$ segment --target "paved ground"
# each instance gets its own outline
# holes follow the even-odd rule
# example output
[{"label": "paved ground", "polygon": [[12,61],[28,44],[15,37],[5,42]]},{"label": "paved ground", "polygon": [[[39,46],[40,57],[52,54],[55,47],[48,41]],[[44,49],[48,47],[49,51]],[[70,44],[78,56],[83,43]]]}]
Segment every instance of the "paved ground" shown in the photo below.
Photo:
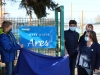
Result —
[{"label": "paved ground", "polygon": [[[94,75],[100,75],[100,69],[99,71],[93,74]],[[77,69],[75,69],[75,75],[77,75]]]}]

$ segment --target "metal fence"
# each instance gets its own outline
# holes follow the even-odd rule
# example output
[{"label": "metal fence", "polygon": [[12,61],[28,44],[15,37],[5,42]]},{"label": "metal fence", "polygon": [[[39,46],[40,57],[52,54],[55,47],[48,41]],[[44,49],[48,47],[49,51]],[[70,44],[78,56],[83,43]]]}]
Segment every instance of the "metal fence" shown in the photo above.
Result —
[{"label": "metal fence", "polygon": [[[46,18],[43,18],[39,20],[35,18],[32,19],[28,18],[5,18],[7,19],[2,19],[2,22],[5,20],[11,21],[13,25],[12,31],[15,36],[18,43],[19,43],[19,37],[20,39],[18,30],[19,26],[54,26],[55,24],[55,19],[51,18],[47,19],[49,18],[44,19]],[[53,49],[55,48],[50,49],[52,48],[44,49],[38,49],[34,48],[28,49],[33,51],[35,52],[38,52],[46,55],[55,56],[61,56],[61,54],[60,47],[56,47],[58,48]],[[57,46],[59,46],[60,46],[60,42],[58,38],[57,40]],[[58,22],[59,24],[60,26],[60,22]],[[59,45],[58,45],[58,44],[59,44]]]},{"label": "metal fence", "polygon": [[[31,26],[29,25],[34,26],[54,26],[55,24],[55,19],[53,18],[43,18],[39,20],[36,18],[31,18],[33,19],[27,18],[5,18],[7,19],[2,19],[2,22],[0,22],[1,23],[5,20],[11,21],[13,24],[13,30],[12,31],[16,38],[18,43],[19,43],[19,37],[20,39],[18,31],[19,26]],[[49,48],[51,49],[32,49],[34,48],[30,49],[29,50],[35,51],[33,52],[38,52],[46,55],[55,56],[61,56],[60,43],[60,39],[57,39],[57,48],[53,49]],[[100,25],[94,25],[94,31],[96,31],[98,40],[100,40],[100,32],[99,34]],[[5,70],[3,69],[5,69],[3,65],[0,65],[0,75],[5,75],[4,72],[5,74]],[[59,35],[58,33],[58,38],[60,35],[60,27],[59,29],[60,25],[59,27],[60,24],[60,20],[58,20],[58,28],[59,28],[58,31]],[[68,29],[68,23],[63,24],[66,26],[64,28],[65,30]],[[78,29],[81,29],[81,23],[78,23]],[[1,64],[2,64],[4,63],[0,63]]]},{"label": "metal fence", "polygon": [[[19,43],[19,37],[20,39],[18,31],[19,26],[54,26],[55,24],[55,19],[53,18],[43,18],[39,20],[40,19],[35,18],[29,19],[31,18],[5,18],[7,19],[2,19],[2,23],[4,20],[8,20],[12,22],[13,24],[13,31],[12,31],[14,34],[16,38],[18,43]],[[57,39],[57,48],[53,49],[49,48],[51,49],[28,49],[30,50],[44,54],[52,56],[61,56],[60,45],[60,39]],[[60,25],[59,27],[60,23],[60,20],[58,20],[58,38],[60,35]],[[78,30],[80,30],[79,32],[81,32],[81,24],[79,22],[78,25]],[[96,31],[98,27],[100,27],[99,25],[94,25],[94,31]],[[65,30],[68,29],[68,23],[63,24],[66,26],[64,28]],[[99,37],[100,33],[96,32],[97,34],[98,42],[100,39],[100,35]],[[85,26],[87,24],[83,25]],[[84,28],[86,27],[82,27]]]}]

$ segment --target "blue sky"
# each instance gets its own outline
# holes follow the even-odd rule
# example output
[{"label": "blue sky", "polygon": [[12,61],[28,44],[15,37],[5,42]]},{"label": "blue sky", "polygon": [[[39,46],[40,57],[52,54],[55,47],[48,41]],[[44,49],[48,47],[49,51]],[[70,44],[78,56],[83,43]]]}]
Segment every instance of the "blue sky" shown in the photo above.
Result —
[{"label": "blue sky", "polygon": [[[82,9],[84,12],[84,17],[86,21],[88,21],[86,20],[93,21],[99,14],[100,16],[100,0],[53,0],[56,2],[60,5],[64,5],[64,14],[65,12],[64,17],[67,18],[65,19],[70,18],[71,2],[72,4],[72,19],[75,19],[80,20],[82,17]],[[13,1],[11,4],[11,2],[6,0],[7,2],[6,7],[5,5],[6,11],[7,12],[10,14],[6,16],[9,17],[28,17],[26,14],[26,13],[25,9],[19,9],[19,4],[21,2],[18,2],[21,0],[17,0],[15,1],[19,1],[17,2],[13,4]],[[51,14],[46,17],[50,18],[54,18],[54,11],[51,11],[47,10],[48,14],[49,13]],[[35,14],[33,14],[33,18],[36,18]]]}]

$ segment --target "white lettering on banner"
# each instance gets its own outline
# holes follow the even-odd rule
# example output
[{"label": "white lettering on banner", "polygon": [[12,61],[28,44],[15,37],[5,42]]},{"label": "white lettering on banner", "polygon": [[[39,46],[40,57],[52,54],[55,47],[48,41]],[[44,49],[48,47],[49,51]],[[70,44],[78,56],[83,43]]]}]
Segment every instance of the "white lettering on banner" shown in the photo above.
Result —
[{"label": "white lettering on banner", "polygon": [[45,46],[49,46],[49,44],[46,40],[45,42]]},{"label": "white lettering on banner", "polygon": [[33,46],[37,46],[39,43],[39,46],[49,46],[50,41],[45,40],[47,41],[40,40],[42,41],[35,41],[32,39],[31,39],[28,44],[29,47],[30,45]]},{"label": "white lettering on banner", "polygon": [[28,44],[29,47],[30,43],[33,47],[34,46],[33,41],[33,40],[32,38]]},{"label": "white lettering on banner", "polygon": [[28,35],[32,37],[37,36],[50,36],[50,34],[48,33],[36,34],[38,33],[31,33]]}]

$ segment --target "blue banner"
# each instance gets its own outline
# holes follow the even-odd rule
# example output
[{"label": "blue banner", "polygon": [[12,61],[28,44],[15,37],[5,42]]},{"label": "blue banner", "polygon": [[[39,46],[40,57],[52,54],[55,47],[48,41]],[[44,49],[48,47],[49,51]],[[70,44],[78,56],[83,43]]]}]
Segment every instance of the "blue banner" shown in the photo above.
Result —
[{"label": "blue banner", "polygon": [[24,44],[24,47],[29,48],[56,48],[56,31],[57,33],[56,28],[55,26],[20,26],[19,28],[20,42],[22,44]]},{"label": "blue banner", "polygon": [[17,64],[15,68],[14,75],[70,75],[69,60],[70,59],[66,56],[61,57],[57,57],[49,56],[37,53],[31,51],[26,49],[22,49],[20,52],[20,53]]}]

